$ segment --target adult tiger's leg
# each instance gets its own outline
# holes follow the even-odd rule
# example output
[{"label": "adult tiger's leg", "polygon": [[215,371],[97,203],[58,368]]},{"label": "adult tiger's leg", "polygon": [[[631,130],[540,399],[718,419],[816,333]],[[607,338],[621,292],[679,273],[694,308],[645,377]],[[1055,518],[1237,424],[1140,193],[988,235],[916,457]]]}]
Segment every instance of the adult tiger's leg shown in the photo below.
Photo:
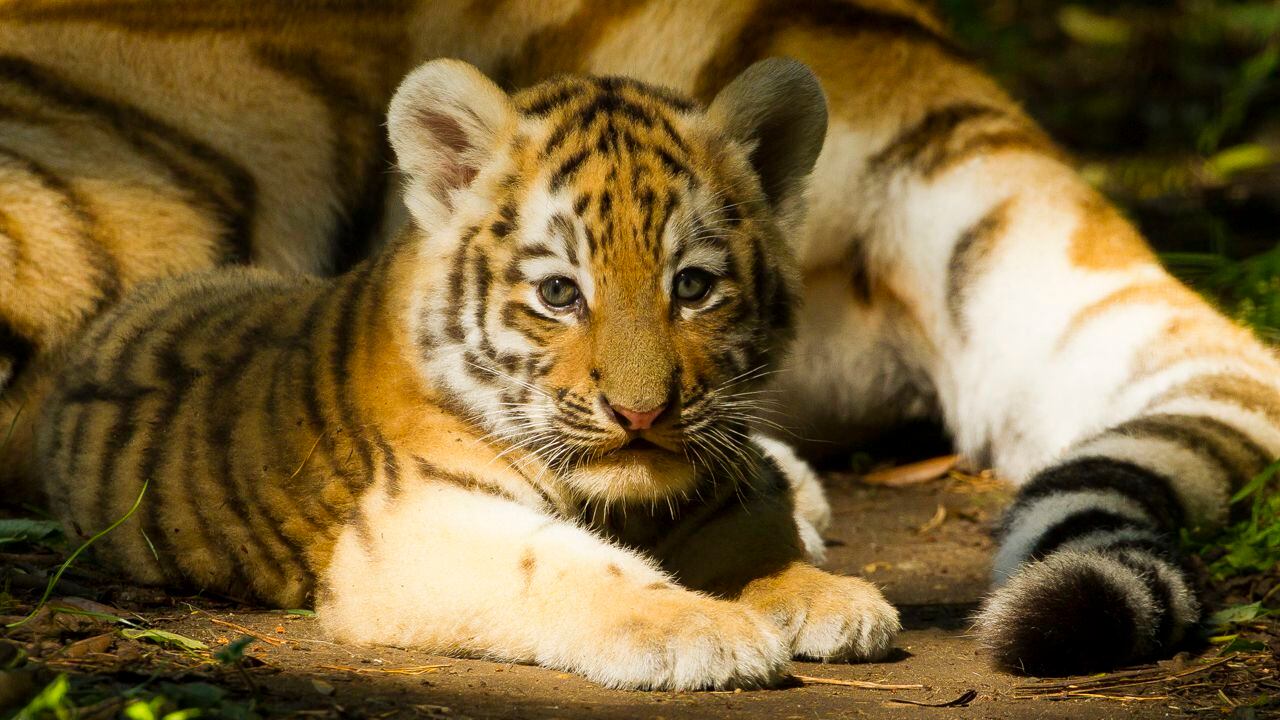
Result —
[{"label": "adult tiger's leg", "polygon": [[854,387],[876,389],[878,368],[861,351],[891,370],[879,384],[891,388],[900,377],[922,397],[934,396],[960,450],[1021,485],[1020,495],[1006,519],[996,566],[997,588],[979,619],[980,634],[1002,666],[1033,673],[1087,671],[1167,653],[1200,617],[1200,605],[1173,543],[1180,528],[1222,522],[1233,490],[1280,455],[1280,363],[1254,339],[1169,276],[1136,231],[1082,180],[1038,127],[952,43],[924,11],[887,3],[845,4],[799,3],[783,14],[761,11],[721,38],[722,67],[731,69],[743,52],[794,56],[814,67],[829,95],[832,124],[812,187],[811,235],[802,255],[810,283],[794,369],[784,377],[798,422],[824,399],[854,417],[867,394],[839,389],[841,360],[868,375],[854,379]]}]

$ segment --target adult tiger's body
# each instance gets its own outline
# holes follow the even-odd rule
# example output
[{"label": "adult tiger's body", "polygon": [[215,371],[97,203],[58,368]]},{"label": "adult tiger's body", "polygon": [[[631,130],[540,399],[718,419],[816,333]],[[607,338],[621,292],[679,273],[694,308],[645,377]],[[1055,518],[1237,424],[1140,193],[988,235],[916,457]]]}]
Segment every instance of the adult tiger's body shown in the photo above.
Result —
[{"label": "adult tiger's body", "polygon": [[[962,452],[988,462],[1024,488],[1008,519],[997,566],[998,589],[979,626],[1001,665],[1033,672],[1090,670],[1167,652],[1199,618],[1199,605],[1169,539],[1182,527],[1221,522],[1231,490],[1280,452],[1280,369],[1273,355],[1169,277],[1130,226],[1080,180],[1030,120],[948,40],[938,23],[916,3],[891,0],[778,2],[330,2],[306,11],[285,3],[78,1],[0,6],[6,72],[0,73],[4,237],[14,272],[0,275],[0,338],[10,366],[35,358],[4,396],[9,417],[41,375],[39,355],[137,279],[245,257],[269,266],[325,272],[358,255],[372,228],[397,224],[382,208],[379,113],[397,79],[420,59],[462,57],[514,89],[562,72],[618,73],[660,82],[703,99],[753,61],[769,55],[791,55],[814,68],[831,100],[828,139],[815,171],[805,241],[798,246],[805,298],[793,360],[775,382],[789,400],[785,421],[808,437],[841,441],[907,418],[932,415],[943,418]],[[20,426],[9,449],[25,462],[26,431]]]}]

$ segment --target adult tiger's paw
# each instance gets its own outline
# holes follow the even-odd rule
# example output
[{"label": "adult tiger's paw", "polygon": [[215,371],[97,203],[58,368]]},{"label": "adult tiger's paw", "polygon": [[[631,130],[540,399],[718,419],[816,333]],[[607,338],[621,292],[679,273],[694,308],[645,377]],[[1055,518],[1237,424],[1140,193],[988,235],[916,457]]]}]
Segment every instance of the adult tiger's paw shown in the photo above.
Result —
[{"label": "adult tiger's paw", "polygon": [[874,585],[859,578],[831,574],[806,564],[797,563],[776,574],[752,581],[742,593],[740,600],[757,609],[777,624],[790,644],[791,654],[798,658],[828,661],[871,661],[881,659],[887,655],[901,627],[897,611]]},{"label": "adult tiger's paw", "polygon": [[634,609],[600,631],[598,646],[583,666],[573,668],[592,680],[613,689],[678,690],[753,688],[774,685],[783,677],[791,659],[787,645],[775,625],[750,608],[672,587],[664,590],[646,591],[644,598],[618,598]]}]

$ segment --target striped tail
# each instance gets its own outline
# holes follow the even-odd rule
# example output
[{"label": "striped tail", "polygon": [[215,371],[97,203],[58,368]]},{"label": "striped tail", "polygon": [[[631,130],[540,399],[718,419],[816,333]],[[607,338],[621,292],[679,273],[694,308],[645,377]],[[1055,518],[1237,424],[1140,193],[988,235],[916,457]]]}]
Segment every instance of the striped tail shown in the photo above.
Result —
[{"label": "striped tail", "polygon": [[979,634],[1001,668],[1037,675],[1060,675],[1081,673],[1138,662],[1177,645],[1200,619],[1201,607],[1193,579],[1181,563],[1176,544],[1176,529],[1183,524],[1183,513],[1166,478],[1135,464],[1104,457],[1084,457],[1048,469],[1027,484],[1005,518],[995,570],[997,583],[1003,583],[988,599],[978,619]]},{"label": "striped tail", "polygon": [[1004,519],[994,567],[996,586],[975,621],[982,643],[991,651],[998,666],[1016,672],[1045,676],[1093,672],[1167,655],[1192,635],[1203,614],[1197,583],[1179,554],[1178,537],[1180,528],[1224,520],[1231,491],[1265,468],[1274,456],[1234,427],[1201,415],[1156,414],[1133,420],[1082,444],[1063,461],[1035,475],[1023,488]]}]

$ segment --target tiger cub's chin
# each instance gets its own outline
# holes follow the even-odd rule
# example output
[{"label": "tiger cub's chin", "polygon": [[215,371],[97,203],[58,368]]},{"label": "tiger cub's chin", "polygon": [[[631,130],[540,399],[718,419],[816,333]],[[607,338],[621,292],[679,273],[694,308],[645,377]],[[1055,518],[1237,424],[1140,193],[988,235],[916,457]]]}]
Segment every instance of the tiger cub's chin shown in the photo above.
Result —
[{"label": "tiger cub's chin", "polygon": [[566,484],[585,496],[602,499],[612,503],[626,503],[658,500],[686,495],[694,489],[698,479],[697,468],[681,454],[652,445],[644,448],[633,449],[629,446],[615,450],[570,471],[565,478]]}]

